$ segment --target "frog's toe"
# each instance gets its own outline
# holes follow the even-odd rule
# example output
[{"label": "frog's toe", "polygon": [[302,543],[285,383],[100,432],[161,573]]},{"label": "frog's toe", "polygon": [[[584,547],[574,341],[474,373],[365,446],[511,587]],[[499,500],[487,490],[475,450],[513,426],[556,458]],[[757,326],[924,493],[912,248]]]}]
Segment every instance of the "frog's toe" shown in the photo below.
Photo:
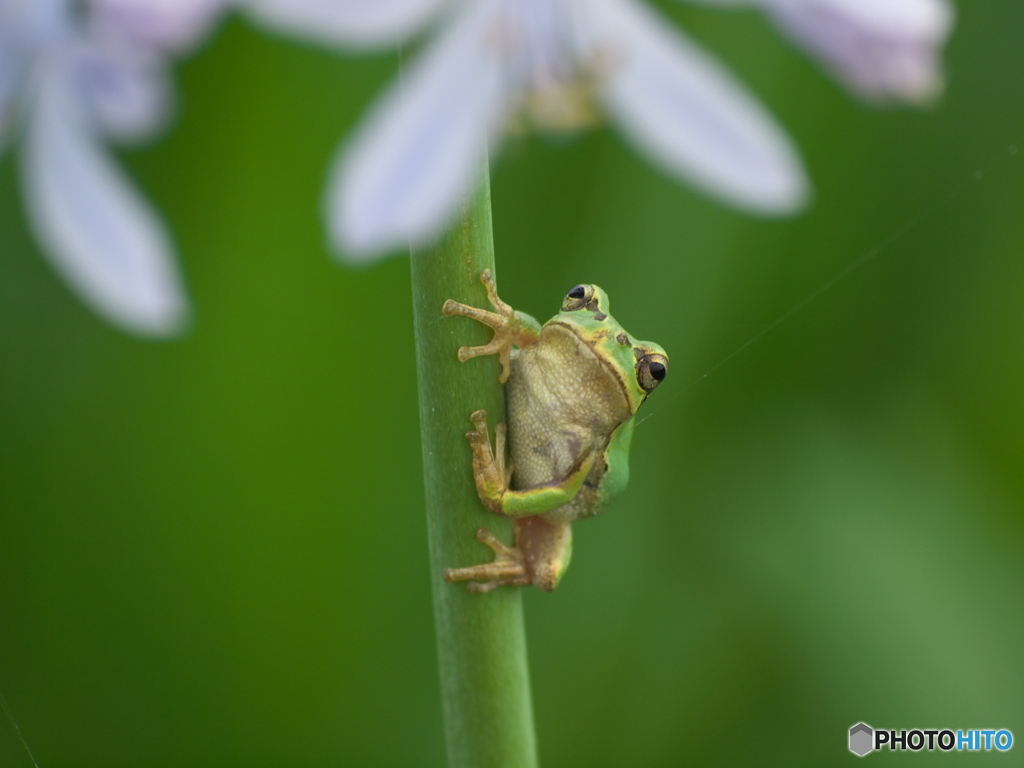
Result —
[{"label": "frog's toe", "polygon": [[485,286],[489,301],[500,314],[511,317],[513,313],[512,307],[498,297],[496,286],[492,273],[490,269],[486,269],[481,272],[480,279],[481,283]]},{"label": "frog's toe", "polygon": [[470,444],[474,451],[474,455],[479,454],[479,458],[487,463],[491,463],[493,459],[490,448],[489,434],[487,424],[485,411],[477,411],[472,414],[471,418],[475,428],[465,434],[467,440]]},{"label": "frog's toe", "polygon": [[490,311],[460,303],[449,298],[442,306],[442,314],[447,317],[458,316],[468,317],[488,326],[496,331],[501,332],[505,330],[515,312],[507,312],[503,314],[497,314]]},{"label": "frog's toe", "polygon": [[497,355],[502,370],[498,378],[501,384],[506,383],[510,375],[511,346],[507,339],[497,337],[485,346],[477,347],[460,347],[457,354],[459,361],[464,363],[479,356]]},{"label": "frog's toe", "polygon": [[496,334],[492,341],[485,345],[474,347],[460,347],[458,351],[458,357],[461,362],[465,362],[478,356],[483,356],[497,354],[503,356],[505,349],[509,347],[510,343],[503,335]]},{"label": "frog's toe", "polygon": [[522,556],[520,552],[517,548],[508,546],[494,535],[489,529],[481,527],[476,532],[476,537],[478,541],[488,546],[494,551],[497,558],[518,562],[522,561]]},{"label": "frog's toe", "polygon": [[495,562],[462,568],[445,568],[442,573],[443,578],[449,583],[454,583],[460,581],[469,581],[467,588],[471,593],[487,593],[499,586],[507,585],[520,586],[527,586],[531,583],[524,564],[520,562],[509,561],[498,558]]}]

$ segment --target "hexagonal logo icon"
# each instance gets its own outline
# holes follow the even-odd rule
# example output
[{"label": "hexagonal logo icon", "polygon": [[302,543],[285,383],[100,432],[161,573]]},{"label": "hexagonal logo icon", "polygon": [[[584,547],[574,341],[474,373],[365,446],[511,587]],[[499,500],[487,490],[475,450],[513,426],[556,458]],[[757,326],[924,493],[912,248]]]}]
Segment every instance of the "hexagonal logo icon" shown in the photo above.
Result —
[{"label": "hexagonal logo icon", "polygon": [[862,757],[873,751],[873,729],[865,723],[861,722],[849,729],[849,750],[858,756]]}]

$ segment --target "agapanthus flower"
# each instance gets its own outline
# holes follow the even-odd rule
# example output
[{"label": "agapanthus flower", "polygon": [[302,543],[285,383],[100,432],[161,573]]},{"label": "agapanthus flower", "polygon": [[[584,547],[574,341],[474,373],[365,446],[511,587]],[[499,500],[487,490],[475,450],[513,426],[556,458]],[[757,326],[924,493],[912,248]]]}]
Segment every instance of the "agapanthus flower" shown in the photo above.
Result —
[{"label": "agapanthus flower", "polygon": [[180,330],[189,310],[166,226],[109,155],[104,143],[109,139],[136,142],[152,137],[167,121],[170,105],[170,88],[162,51],[152,45],[155,38],[167,49],[187,43],[200,29],[192,19],[186,32],[183,16],[167,18],[164,27],[150,26],[151,40],[138,33],[141,29],[115,23],[115,5],[143,10],[144,0],[0,0],[0,132],[16,147],[27,216],[44,255],[92,308],[129,332],[162,336]]},{"label": "agapanthus flower", "polygon": [[767,215],[799,210],[807,198],[808,185],[799,156],[785,132],[745,89],[698,45],[638,0],[349,0],[335,5],[324,0],[254,0],[251,4],[263,19],[309,35],[364,42],[401,40],[429,21],[436,21],[439,32],[375,106],[336,159],[327,197],[327,213],[333,239],[346,257],[360,257],[431,240],[443,230],[474,183],[488,148],[493,157],[510,126],[528,126],[541,131],[579,130],[606,116],[638,150],[663,168],[727,202]]}]

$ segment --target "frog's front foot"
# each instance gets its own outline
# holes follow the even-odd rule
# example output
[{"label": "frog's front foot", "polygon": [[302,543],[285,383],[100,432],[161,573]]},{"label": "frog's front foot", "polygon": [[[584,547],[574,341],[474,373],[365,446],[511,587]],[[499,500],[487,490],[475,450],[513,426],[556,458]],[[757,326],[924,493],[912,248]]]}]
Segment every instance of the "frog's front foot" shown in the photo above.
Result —
[{"label": "frog's front foot", "polygon": [[536,340],[537,334],[512,307],[498,297],[495,284],[490,269],[484,269],[480,278],[486,289],[489,301],[496,311],[492,312],[463,304],[450,299],[445,302],[441,313],[447,317],[456,316],[465,316],[487,325],[494,330],[494,336],[487,345],[475,347],[461,347],[458,351],[458,357],[461,362],[465,362],[475,357],[483,355],[497,354],[502,367],[500,382],[504,383],[509,379],[511,353],[513,344],[519,346]]},{"label": "frog's front foot", "polygon": [[505,456],[506,424],[500,423],[495,424],[495,446],[492,452],[487,421],[487,411],[478,409],[469,416],[476,429],[465,434],[471,447],[473,456],[472,464],[475,483],[481,501],[488,510],[496,514],[503,514],[502,499],[506,492],[511,475],[511,467],[505,467]]},{"label": "frog's front foot", "polygon": [[456,569],[450,568],[444,569],[442,575],[447,582],[452,583],[459,581],[471,581],[466,588],[472,593],[486,593],[502,585],[528,586],[531,582],[526,570],[523,554],[518,548],[508,546],[494,536],[488,529],[481,528],[476,531],[477,540],[491,548],[495,553],[494,562]]}]

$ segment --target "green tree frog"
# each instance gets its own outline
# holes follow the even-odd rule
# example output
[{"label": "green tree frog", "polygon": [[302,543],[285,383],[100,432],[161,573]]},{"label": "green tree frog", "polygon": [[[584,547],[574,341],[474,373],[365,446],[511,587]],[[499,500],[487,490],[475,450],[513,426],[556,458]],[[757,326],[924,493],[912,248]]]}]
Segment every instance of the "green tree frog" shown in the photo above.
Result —
[{"label": "green tree frog", "polygon": [[[494,562],[444,570],[444,578],[450,582],[467,580],[471,591],[483,593],[502,585],[534,586],[553,591],[568,568],[571,552],[571,522],[596,514],[626,486],[634,415],[652,390],[666,377],[670,359],[659,345],[632,339],[609,313],[609,299],[596,285],[576,285],[565,295],[560,313],[542,326],[532,317],[514,310],[499,298],[489,269],[480,275],[494,312],[447,300],[442,309],[444,316],[465,316],[492,327],[495,337],[485,346],[459,348],[458,356],[462,363],[481,355],[497,354],[502,366],[501,382],[505,384],[508,424],[495,424],[495,444],[492,450],[485,410],[475,411],[470,417],[475,429],[466,434],[472,449],[472,467],[478,494],[487,510],[512,519],[516,545],[508,546],[483,527],[477,531],[477,539],[495,551]],[[506,436],[510,452],[510,464],[505,461]]]}]

